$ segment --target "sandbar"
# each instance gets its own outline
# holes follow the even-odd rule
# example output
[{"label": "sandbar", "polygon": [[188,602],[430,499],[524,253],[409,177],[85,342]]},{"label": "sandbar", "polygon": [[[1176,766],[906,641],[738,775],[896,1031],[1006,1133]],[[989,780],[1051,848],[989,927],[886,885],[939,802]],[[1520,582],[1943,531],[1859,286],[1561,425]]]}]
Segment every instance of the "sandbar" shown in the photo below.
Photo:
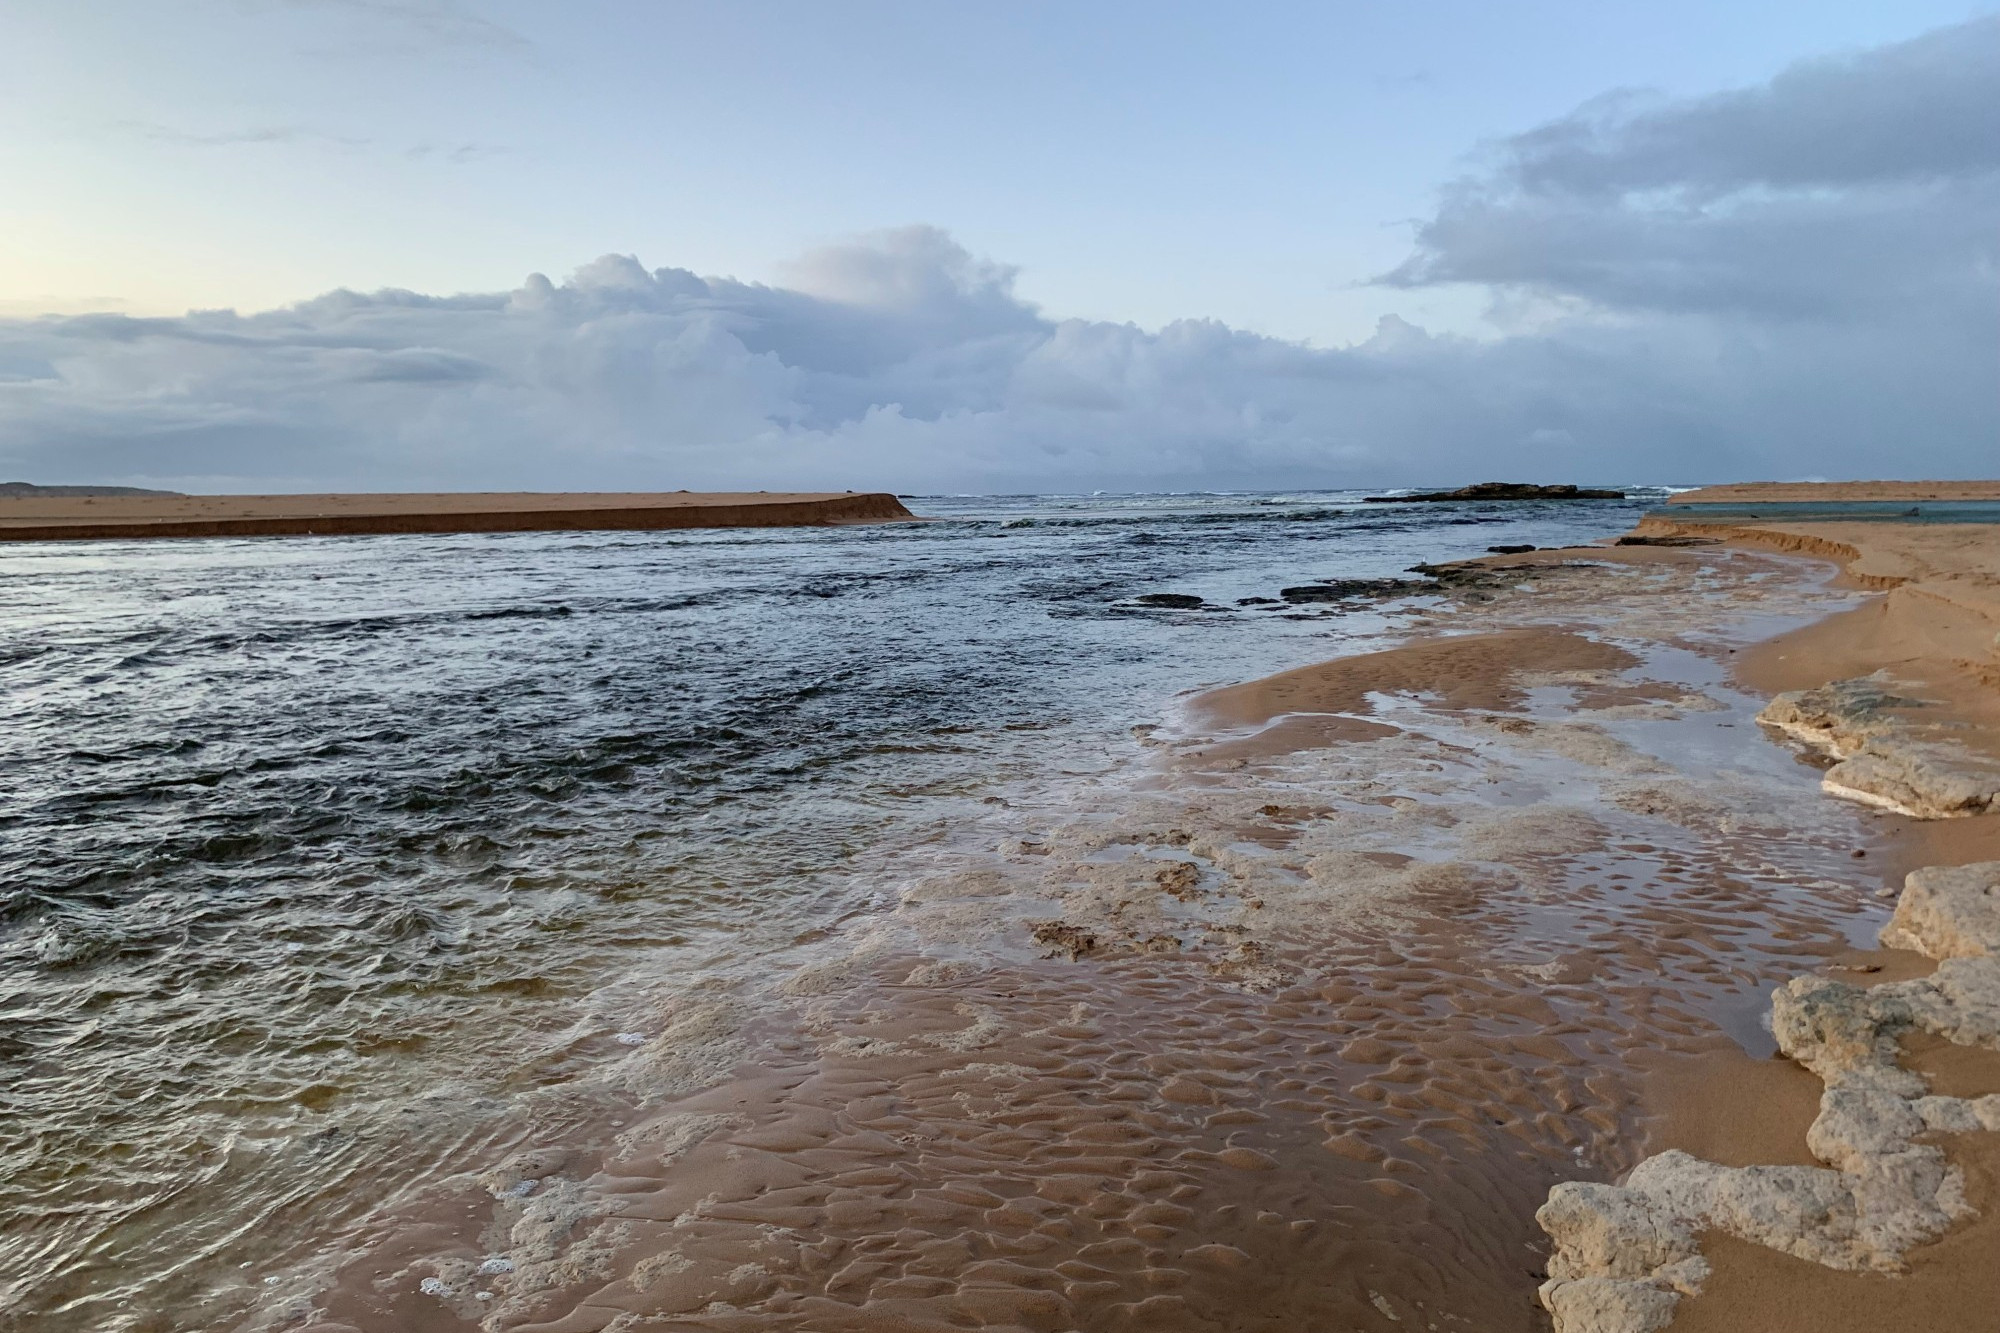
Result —
[{"label": "sandbar", "polygon": [[670,529],[799,526],[906,521],[915,517],[894,495],[886,493],[704,493],[684,492],[600,493],[468,492],[239,495],[54,496],[0,497],[0,541],[378,534]]},{"label": "sandbar", "polygon": [[2000,480],[1941,480],[1929,481],[1761,482],[1722,484],[1681,492],[1668,499],[1668,505],[1720,503],[1782,503],[1962,501],[2000,500]]}]

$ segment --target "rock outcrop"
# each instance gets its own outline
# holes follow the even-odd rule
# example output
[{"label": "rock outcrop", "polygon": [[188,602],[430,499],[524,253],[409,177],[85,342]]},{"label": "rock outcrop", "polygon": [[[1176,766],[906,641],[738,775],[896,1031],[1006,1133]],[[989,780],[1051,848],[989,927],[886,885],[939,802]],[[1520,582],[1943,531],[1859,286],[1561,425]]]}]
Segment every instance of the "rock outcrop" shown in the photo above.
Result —
[{"label": "rock outcrop", "polygon": [[2000,802],[2000,773],[1985,765],[1967,765],[1943,748],[1907,744],[1870,749],[1834,765],[1822,778],[1823,789],[1828,793],[1920,819],[1940,819],[1984,814]]},{"label": "rock outcrop", "polygon": [[2000,954],[2000,863],[1987,862],[1957,867],[1928,867],[1909,874],[1892,919],[1880,935],[1884,947],[1914,950],[1942,960]]},{"label": "rock outcrop", "polygon": [[1448,491],[1428,492],[1394,496],[1365,496],[1367,502],[1440,502],[1445,501],[1625,499],[1626,493],[1618,490],[1581,488],[1573,484],[1540,485],[1527,483],[1483,482]]},{"label": "rock outcrop", "polygon": [[1840,760],[1889,735],[1896,723],[1890,709],[1921,706],[1919,701],[1892,693],[1887,673],[1878,672],[1872,676],[1836,681],[1820,688],[1778,694],[1758,715],[1758,720]]},{"label": "rock outcrop", "polygon": [[1719,1230],[1837,1269],[1899,1272],[1909,1249],[1937,1237],[1969,1213],[1960,1174],[1936,1145],[1916,1141],[1920,1135],[2000,1129],[2000,1094],[1969,1098],[1930,1095],[1923,1078],[1899,1065],[1900,1039],[1912,1030],[1931,1033],[1956,1043],[2000,1049],[2000,861],[1958,867],[1932,867],[1913,872],[1882,939],[1886,946],[1912,948],[1943,960],[1930,977],[1863,988],[1821,976],[1798,977],[1773,993],[1772,1027],[1781,1050],[1820,1077],[1826,1086],[1806,1145],[1825,1166],[1723,1167],[1675,1150],[1646,1159],[1618,1186],[1573,1181],[1556,1186],[1536,1218],[1556,1244],[1540,1295],[1559,1333],[1651,1333],[1668,1325],[1680,1296],[1697,1293],[1709,1272],[1698,1245],[1701,1232]]},{"label": "rock outcrop", "polygon": [[1830,794],[1876,806],[1916,818],[1933,819],[1977,815],[2000,807],[2000,765],[1972,753],[1933,725],[1918,724],[1905,714],[1926,707],[1923,701],[1893,693],[1889,676],[1879,671],[1871,676],[1834,682],[1821,688],[1780,694],[1759,714],[1758,721],[1792,736],[1835,760],[1822,779],[1822,788]]}]

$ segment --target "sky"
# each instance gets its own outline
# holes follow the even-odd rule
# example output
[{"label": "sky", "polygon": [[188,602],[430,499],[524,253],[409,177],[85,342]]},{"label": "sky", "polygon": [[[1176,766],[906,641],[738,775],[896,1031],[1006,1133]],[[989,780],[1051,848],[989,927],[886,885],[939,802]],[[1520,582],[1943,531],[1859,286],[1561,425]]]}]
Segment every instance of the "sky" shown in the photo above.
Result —
[{"label": "sky", "polygon": [[1195,489],[1444,483],[1499,475],[1595,481],[1992,474],[1999,459],[2000,24],[1991,5],[1901,3],[901,4],[508,3],[503,0],[0,0],[0,474],[39,481],[119,481],[200,489],[835,486],[927,490]]}]

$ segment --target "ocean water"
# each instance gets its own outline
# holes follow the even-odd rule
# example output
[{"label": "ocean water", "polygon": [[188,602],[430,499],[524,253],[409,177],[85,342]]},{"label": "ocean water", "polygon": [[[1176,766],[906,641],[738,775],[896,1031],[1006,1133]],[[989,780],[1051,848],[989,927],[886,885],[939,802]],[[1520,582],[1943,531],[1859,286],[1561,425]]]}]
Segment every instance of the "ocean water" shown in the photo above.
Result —
[{"label": "ocean water", "polygon": [[[49,1330],[211,1328],[232,1311],[222,1276],[261,1269],[400,1188],[463,1166],[507,1137],[511,1105],[586,1074],[673,984],[752,975],[773,952],[872,907],[883,856],[935,837],[996,791],[1103,757],[1187,691],[1337,655],[1385,628],[1373,611],[1247,600],[1320,579],[1380,577],[1503,544],[1565,545],[1626,530],[1664,492],[1644,490],[1625,503],[1362,506],[1357,494],[916,498],[926,523],[814,530],[416,536],[0,546],[0,1286],[0,1319]],[[1203,597],[1196,610],[1142,604],[1159,592]]]}]

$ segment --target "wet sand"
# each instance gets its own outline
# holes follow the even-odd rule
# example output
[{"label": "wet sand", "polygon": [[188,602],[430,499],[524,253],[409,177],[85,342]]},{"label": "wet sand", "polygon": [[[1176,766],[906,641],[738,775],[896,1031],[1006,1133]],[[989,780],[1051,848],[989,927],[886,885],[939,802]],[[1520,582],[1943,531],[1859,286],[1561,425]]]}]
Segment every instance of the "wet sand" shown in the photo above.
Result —
[{"label": "wet sand", "polygon": [[[1813,638],[1830,614],[1864,626],[1875,606],[1791,554],[1729,546],[1538,552],[1484,562],[1507,582],[1413,604],[1407,643],[1191,698],[1181,717],[1142,732],[1141,759],[1003,801],[979,827],[951,830],[923,864],[882,866],[885,910],[802,946],[767,994],[724,993],[668,1014],[632,1055],[548,1094],[508,1159],[469,1164],[390,1199],[364,1226],[273,1274],[253,1328],[344,1330],[854,1329],[1547,1329],[1535,1296],[1549,1249],[1531,1214],[1557,1180],[1618,1178],[1648,1152],[1679,1145],[1726,1162],[1801,1161],[1818,1080],[1770,1052],[1768,989],[1798,973],[1918,975],[1929,961],[1870,948],[1914,822],[1836,802],[1751,720],[1771,686],[1874,659],[1864,645],[1833,652]],[[1878,1328],[1884,1301],[1943,1319],[1990,1299],[1992,1229],[1983,1217],[1915,1256],[1909,1278],[1844,1274],[1719,1241],[1710,1289],[1682,1305],[1676,1328]],[[1991,1193],[1991,1145],[1958,1135],[1977,1205]],[[1936,1053],[1912,1052],[1958,1081],[1984,1078]],[[1834,1275],[1861,1294],[1827,1298]]]},{"label": "wet sand", "polygon": [[455,493],[276,495],[0,496],[0,540],[24,541],[241,536],[664,529],[752,526],[793,526],[905,520],[913,517],[895,496],[885,493]]},{"label": "wet sand", "polygon": [[1404,692],[1432,695],[1451,709],[1500,709],[1517,707],[1525,691],[1524,673],[1619,670],[1637,665],[1638,659],[1626,650],[1558,629],[1537,628],[1453,637],[1320,663],[1204,695],[1202,704],[1208,714],[1225,725],[1261,725],[1290,714],[1345,714],[1368,710],[1370,694]]}]

